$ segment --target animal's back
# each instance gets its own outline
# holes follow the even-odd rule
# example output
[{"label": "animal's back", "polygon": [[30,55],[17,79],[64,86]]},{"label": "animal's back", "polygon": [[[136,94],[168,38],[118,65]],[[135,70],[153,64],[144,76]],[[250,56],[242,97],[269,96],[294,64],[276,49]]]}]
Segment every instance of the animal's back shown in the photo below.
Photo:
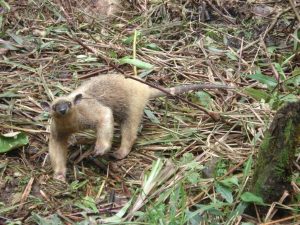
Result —
[{"label": "animal's back", "polygon": [[114,74],[109,75],[102,75],[95,77],[88,81],[76,90],[76,92],[82,92],[97,99],[100,103],[111,108],[113,112],[116,119],[121,121],[125,118],[127,118],[128,114],[136,107],[140,108],[145,106],[149,98],[151,90],[148,86],[137,81],[130,79],[123,77],[125,76]]}]

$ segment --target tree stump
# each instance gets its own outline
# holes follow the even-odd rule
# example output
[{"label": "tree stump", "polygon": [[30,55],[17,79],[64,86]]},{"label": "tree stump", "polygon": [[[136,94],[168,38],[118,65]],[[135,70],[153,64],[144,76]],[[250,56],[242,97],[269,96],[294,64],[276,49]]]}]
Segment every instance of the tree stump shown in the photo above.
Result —
[{"label": "tree stump", "polygon": [[300,101],[297,102],[289,103],[279,109],[274,118],[269,129],[265,132],[265,136],[260,148],[251,186],[250,191],[263,199],[265,203],[271,203],[279,200],[285,190],[291,190],[291,181],[293,162],[295,159],[295,152],[300,139]]}]

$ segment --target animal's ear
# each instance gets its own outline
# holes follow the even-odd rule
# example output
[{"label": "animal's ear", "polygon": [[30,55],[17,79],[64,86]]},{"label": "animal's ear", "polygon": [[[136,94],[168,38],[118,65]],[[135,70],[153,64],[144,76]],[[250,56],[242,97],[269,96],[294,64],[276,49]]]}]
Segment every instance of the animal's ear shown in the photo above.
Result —
[{"label": "animal's ear", "polygon": [[74,105],[78,104],[79,102],[80,104],[80,100],[81,101],[83,96],[81,95],[83,94],[77,94],[74,99]]},{"label": "animal's ear", "polygon": [[50,112],[51,110],[51,106],[48,102],[44,101],[40,103],[41,106],[46,112]]}]

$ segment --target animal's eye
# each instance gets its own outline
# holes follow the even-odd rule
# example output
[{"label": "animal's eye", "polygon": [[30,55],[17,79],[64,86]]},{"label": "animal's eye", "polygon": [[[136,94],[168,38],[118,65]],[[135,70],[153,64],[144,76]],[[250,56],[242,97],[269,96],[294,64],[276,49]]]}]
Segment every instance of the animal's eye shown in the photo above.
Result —
[{"label": "animal's eye", "polygon": [[71,102],[68,102],[68,106],[71,107]]}]

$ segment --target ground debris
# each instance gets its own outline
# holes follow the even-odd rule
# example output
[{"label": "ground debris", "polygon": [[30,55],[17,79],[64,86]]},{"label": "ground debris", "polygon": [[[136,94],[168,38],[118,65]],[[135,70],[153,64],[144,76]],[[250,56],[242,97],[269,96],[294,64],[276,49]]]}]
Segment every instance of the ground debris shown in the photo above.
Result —
[{"label": "ground debris", "polygon": [[[1,4],[0,43],[0,133],[23,132],[29,137],[29,144],[0,155],[0,221],[20,221],[26,224],[43,223],[47,219],[66,222],[95,221],[114,215],[129,204],[133,205],[138,195],[140,214],[130,215],[132,219],[142,218],[142,212],[150,216],[155,212],[164,215],[174,212],[175,218],[187,212],[191,213],[204,205],[209,207],[212,201],[225,204],[212,209],[223,215],[218,217],[209,211],[203,212],[207,224],[246,221],[258,222],[260,218],[252,218],[242,215],[232,218],[230,212],[235,212],[240,193],[230,181],[234,202],[229,204],[224,196],[227,187],[220,186],[219,180],[236,176],[243,185],[247,185],[249,175],[242,176],[243,166],[250,156],[255,154],[275,111],[286,102],[297,100],[299,95],[299,34],[295,31],[299,23],[294,8],[299,8],[299,3],[294,1],[295,5],[288,5],[286,1],[218,1],[211,0],[159,1],[123,1],[120,11],[107,19],[98,17],[97,1],[49,0],[21,1],[5,0],[8,6]],[[225,90],[207,91],[186,94],[184,98],[221,115],[224,120],[216,122],[203,113],[178,99],[158,99],[149,103],[136,144],[128,157],[119,162],[107,157],[94,159],[82,154],[93,148],[95,133],[87,131],[76,135],[70,147],[70,153],[73,157],[68,161],[68,184],[53,180],[47,151],[49,116],[41,107],[41,103],[70,92],[84,80],[100,74],[121,72],[130,75],[137,73],[151,83],[167,86],[197,82],[232,85],[237,90]],[[163,184],[157,182],[147,191],[147,204],[140,187],[147,184],[148,175],[155,172],[152,167],[162,159],[162,171],[172,161],[172,170]],[[120,63],[121,59],[134,57],[153,66],[151,70]],[[202,168],[212,159],[217,161],[215,171],[210,173],[209,178],[200,177]],[[180,207],[186,203],[186,211],[181,208],[172,209],[168,201],[175,201],[178,194],[185,200],[175,205]],[[117,127],[113,150],[117,144],[119,132]],[[164,216],[166,225],[172,218]],[[152,224],[162,223],[153,219]]]}]

